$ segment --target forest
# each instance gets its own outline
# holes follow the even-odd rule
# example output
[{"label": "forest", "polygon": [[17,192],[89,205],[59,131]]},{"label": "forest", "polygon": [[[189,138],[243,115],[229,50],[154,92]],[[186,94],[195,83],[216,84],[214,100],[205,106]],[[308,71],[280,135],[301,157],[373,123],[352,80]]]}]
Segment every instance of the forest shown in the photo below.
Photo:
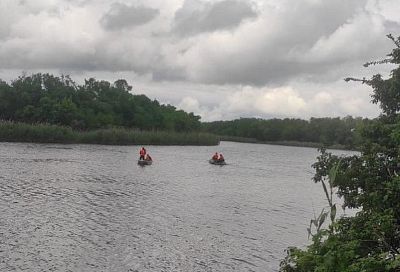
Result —
[{"label": "forest", "polygon": [[196,131],[200,128],[200,117],[177,109],[170,105],[161,105],[158,101],[149,99],[147,96],[130,94],[132,88],[123,78],[112,83],[92,78],[85,80],[84,85],[78,85],[68,76],[56,76],[38,73],[27,76],[23,75],[9,83],[0,80],[0,120],[19,122],[32,124],[43,123],[70,127],[74,129],[85,130],[114,127],[135,128],[146,130],[162,130],[182,132]]},{"label": "forest", "polygon": [[[162,131],[178,133],[200,133],[201,137],[195,136],[196,141],[206,136],[208,144],[217,144],[220,139],[225,140],[276,143],[298,142],[301,146],[307,143],[317,143],[328,147],[337,146],[342,148],[355,149],[360,145],[360,137],[358,132],[361,127],[372,121],[367,119],[349,117],[339,118],[313,118],[309,120],[293,119],[273,119],[267,120],[252,118],[243,118],[230,121],[200,122],[200,116],[180,110],[171,105],[164,105],[143,95],[137,95],[125,79],[120,79],[112,83],[103,80],[87,79],[80,85],[76,83],[68,76],[58,76],[38,73],[30,75],[22,75],[9,83],[0,80],[0,119],[8,132],[3,131],[0,135],[0,140],[8,141],[12,139],[19,140],[35,141],[36,137],[40,142],[55,141],[55,130],[59,135],[63,128],[51,129],[49,125],[69,128],[81,135],[86,132],[97,130],[113,129],[113,133],[108,133],[124,139],[121,143],[133,143],[115,131],[127,134],[121,130],[150,131]],[[99,138],[97,142],[104,143],[109,142],[114,144],[119,142],[107,137],[108,141]],[[79,143],[84,137],[79,136],[67,139],[74,139]],[[169,141],[165,144],[180,143],[177,137],[175,141]],[[64,142],[64,138],[57,136],[58,142]],[[36,136],[40,130],[46,130],[40,136]],[[215,135],[212,142],[209,134]],[[40,124],[40,128],[31,127]],[[162,140],[156,142],[162,144]]]},{"label": "forest", "polygon": [[311,118],[310,120],[294,119],[272,119],[268,120],[252,118],[244,118],[231,121],[220,121],[204,123],[202,125],[203,130],[207,132],[225,136],[231,136],[239,141],[241,137],[253,139],[257,142],[288,142],[293,141],[300,142],[319,143],[325,146],[340,146],[351,149],[360,145],[361,138],[359,134],[360,128],[374,121],[360,117],[356,118],[348,116],[343,118]]}]

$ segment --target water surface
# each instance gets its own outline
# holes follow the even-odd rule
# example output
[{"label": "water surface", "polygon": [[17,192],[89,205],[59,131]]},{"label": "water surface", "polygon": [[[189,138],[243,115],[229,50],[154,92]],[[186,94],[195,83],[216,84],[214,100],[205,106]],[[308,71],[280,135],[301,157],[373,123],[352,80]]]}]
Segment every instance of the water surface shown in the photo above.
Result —
[{"label": "water surface", "polygon": [[[306,227],[314,212],[318,212],[326,205],[321,185],[311,182],[312,172],[311,166],[318,154],[317,149],[307,148],[223,142],[217,147],[146,146],[154,161],[152,166],[141,167],[136,164],[139,146],[68,145],[0,143],[0,271],[277,271],[285,249],[289,246],[301,246],[308,243]],[[228,164],[222,167],[208,164],[207,160],[216,151],[223,152]]]}]

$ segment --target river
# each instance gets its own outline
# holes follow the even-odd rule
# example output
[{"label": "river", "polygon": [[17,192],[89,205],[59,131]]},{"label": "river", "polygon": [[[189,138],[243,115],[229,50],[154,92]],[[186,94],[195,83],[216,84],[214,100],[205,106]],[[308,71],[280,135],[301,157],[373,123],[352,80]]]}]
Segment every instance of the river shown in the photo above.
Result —
[{"label": "river", "polygon": [[[136,163],[140,146],[66,145],[42,144],[0,143],[0,271],[223,271],[277,271],[288,246],[305,246],[308,242],[306,229],[310,219],[326,205],[321,185],[311,182],[313,171],[311,166],[318,154],[316,149],[308,148],[222,142],[220,146],[145,146],[155,161],[152,166],[139,167]],[[207,160],[215,151],[224,153],[228,165],[221,166],[210,165]]]}]

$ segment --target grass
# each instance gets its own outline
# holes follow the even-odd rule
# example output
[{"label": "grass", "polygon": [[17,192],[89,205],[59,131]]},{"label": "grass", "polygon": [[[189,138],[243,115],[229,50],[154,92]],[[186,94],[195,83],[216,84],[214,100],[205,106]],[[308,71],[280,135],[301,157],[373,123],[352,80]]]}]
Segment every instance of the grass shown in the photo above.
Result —
[{"label": "grass", "polygon": [[239,142],[244,143],[254,143],[261,144],[280,145],[286,146],[307,147],[318,148],[325,147],[330,149],[349,150],[356,150],[355,148],[351,149],[346,147],[346,146],[338,144],[327,145],[322,143],[315,142],[295,141],[260,141],[254,138],[250,138],[233,136],[220,136],[220,140],[223,141]]},{"label": "grass", "polygon": [[30,124],[6,121],[0,121],[0,141],[5,142],[24,142],[47,143],[78,143],[95,144],[118,145],[209,145],[219,145],[219,137],[208,133],[199,133],[195,132],[189,133],[181,133],[166,131],[143,131],[132,129],[118,128],[102,129],[86,131],[78,131],[68,127],[45,124]]},{"label": "grass", "polygon": [[[324,145],[320,143],[293,141],[259,141],[253,138],[238,137],[230,136],[218,136],[213,134],[193,132],[189,133],[181,133],[169,131],[143,131],[135,129],[115,128],[80,131],[67,127],[40,123],[36,124],[31,124],[7,121],[0,121],[0,142],[23,142],[46,143],[63,143],[67,144],[72,143],[98,144],[113,145],[218,145],[220,141],[227,141],[247,143],[254,143],[306,147],[320,147]],[[346,149],[344,146],[338,145],[326,146],[332,149]]]}]

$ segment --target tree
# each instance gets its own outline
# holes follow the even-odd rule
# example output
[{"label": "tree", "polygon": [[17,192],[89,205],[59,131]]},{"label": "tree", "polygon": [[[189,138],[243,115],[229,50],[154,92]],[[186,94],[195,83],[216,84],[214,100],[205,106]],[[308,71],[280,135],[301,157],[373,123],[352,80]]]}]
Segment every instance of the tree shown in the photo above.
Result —
[{"label": "tree", "polygon": [[152,100],[144,95],[134,95],[130,92],[132,88],[125,79],[120,79],[111,84],[110,82],[91,78],[86,80],[82,86],[74,83],[68,75],[59,77],[48,74],[40,74],[24,75],[19,77],[9,85],[5,82],[0,80],[0,120],[7,120],[31,123],[45,123],[61,125],[83,130],[101,128],[116,127],[135,128],[149,130],[155,130],[168,129],[180,131],[195,131],[200,129],[200,117],[183,111],[179,111],[175,108],[162,105],[156,100]]},{"label": "tree", "polygon": [[289,248],[287,256],[281,263],[281,271],[364,271],[368,272],[391,271],[399,271],[400,266],[400,147],[400,37],[395,39],[392,35],[387,36],[394,42],[395,47],[385,60],[366,63],[366,66],[385,63],[390,63],[396,66],[387,79],[378,74],[369,79],[363,79],[347,78],[346,81],[358,81],[373,87],[372,102],[378,104],[382,110],[381,117],[363,126],[360,133],[362,143],[361,154],[342,158],[323,152],[314,165],[316,173],[313,181],[322,183],[326,192],[326,182],[336,189],[338,194],[344,201],[343,208],[358,208],[356,215],[352,217],[332,218],[332,222],[327,229],[321,228],[313,235],[311,245],[304,250],[296,248]]},{"label": "tree", "polygon": [[129,85],[125,79],[120,79],[114,82],[114,86],[115,88],[123,90],[127,92],[132,90],[132,86]]}]

